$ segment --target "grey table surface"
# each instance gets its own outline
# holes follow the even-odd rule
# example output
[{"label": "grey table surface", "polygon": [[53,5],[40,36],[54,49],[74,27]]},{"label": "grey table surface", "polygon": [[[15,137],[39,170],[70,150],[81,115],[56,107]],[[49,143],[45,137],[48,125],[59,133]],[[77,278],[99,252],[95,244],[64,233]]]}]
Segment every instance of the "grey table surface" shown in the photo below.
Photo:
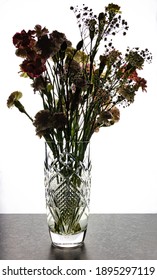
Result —
[{"label": "grey table surface", "polygon": [[157,214],[91,214],[89,220],[88,228],[84,246],[77,248],[66,248],[62,249],[53,247],[50,240],[46,220],[46,215],[42,214],[0,214],[0,259],[3,260],[129,260],[157,260]]}]

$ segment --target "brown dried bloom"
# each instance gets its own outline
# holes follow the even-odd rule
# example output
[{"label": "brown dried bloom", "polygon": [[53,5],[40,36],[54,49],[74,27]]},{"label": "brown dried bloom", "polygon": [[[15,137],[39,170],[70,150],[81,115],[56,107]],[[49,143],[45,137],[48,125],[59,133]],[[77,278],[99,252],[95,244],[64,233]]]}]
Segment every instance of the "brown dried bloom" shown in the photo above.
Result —
[{"label": "brown dried bloom", "polygon": [[55,129],[53,128],[60,129],[61,129],[65,127],[66,122],[66,118],[64,114],[65,113],[60,112],[52,113],[48,110],[41,110],[35,115],[35,119],[33,123],[36,128],[36,134],[40,137],[41,137],[49,131],[49,129]]},{"label": "brown dried bloom", "polygon": [[115,50],[111,50],[107,56],[106,58],[109,63],[113,64],[117,59],[118,58],[120,57],[121,53],[122,52],[118,52],[120,51],[113,49]]},{"label": "brown dried bloom", "polygon": [[136,51],[129,51],[131,52],[127,55],[127,59],[128,61],[131,65],[132,66],[138,69],[142,69],[142,67],[144,63],[144,58]]},{"label": "brown dried bloom", "polygon": [[44,27],[43,29],[41,26],[42,25],[37,24],[34,29],[35,29],[37,37],[40,37],[49,33],[48,29]]},{"label": "brown dried bloom", "polygon": [[43,110],[39,111],[35,116],[35,119],[33,123],[36,128],[36,134],[40,137],[41,137],[48,131],[46,130],[53,127],[53,116],[50,112],[49,110]]},{"label": "brown dried bloom", "polygon": [[97,120],[97,125],[101,127],[102,126],[109,126],[110,124],[111,119],[112,121],[112,114],[108,111],[102,111],[99,116]]},{"label": "brown dried bloom", "polygon": [[116,4],[111,3],[107,5],[109,6],[106,7],[106,11],[108,11],[108,12],[116,14],[116,13],[120,13],[120,6],[119,6]]},{"label": "brown dried bloom", "polygon": [[67,122],[66,116],[65,116],[63,112],[57,112],[53,114],[53,118],[52,120],[53,124],[53,128],[59,129],[63,129],[65,126]]},{"label": "brown dried bloom", "polygon": [[43,76],[38,76],[40,77],[34,78],[32,85],[32,86],[34,89],[34,91],[44,90],[46,88],[47,84],[46,78],[45,80]]},{"label": "brown dried bloom", "polygon": [[101,112],[97,120],[95,131],[96,130],[99,128],[97,127],[110,126],[112,125],[120,120],[120,112],[118,108],[114,106],[110,110],[106,111],[105,110]]},{"label": "brown dried bloom", "polygon": [[72,78],[72,82],[76,85],[76,87],[80,88],[84,88],[86,85],[86,81],[84,75],[81,74],[81,73],[77,73],[79,74],[75,75],[73,79]]},{"label": "brown dried bloom", "polygon": [[81,69],[80,65],[77,61],[73,60],[72,60],[70,64],[71,65],[67,64],[65,66],[65,70],[68,74],[69,75],[72,77],[73,77],[81,71]]},{"label": "brown dried bloom", "polygon": [[111,96],[109,94],[105,89],[99,88],[95,97],[95,102],[99,101],[99,103],[100,101],[102,105],[108,104],[110,102],[111,98]]},{"label": "brown dried bloom", "polygon": [[126,99],[129,103],[133,103],[134,102],[135,94],[135,89],[133,87],[127,86],[124,88],[120,88],[119,91],[120,95]]},{"label": "brown dried bloom", "polygon": [[71,47],[71,45],[72,45],[70,41],[68,40],[67,39],[64,33],[59,32],[55,30],[56,31],[54,31],[50,34],[50,38],[53,48],[52,56],[56,54],[60,49],[62,44],[65,42],[66,42],[67,46],[67,47]]},{"label": "brown dried bloom", "polygon": [[113,119],[114,123],[119,121],[120,119],[120,113],[119,109],[115,106],[111,108],[110,112],[112,116],[112,121]]}]

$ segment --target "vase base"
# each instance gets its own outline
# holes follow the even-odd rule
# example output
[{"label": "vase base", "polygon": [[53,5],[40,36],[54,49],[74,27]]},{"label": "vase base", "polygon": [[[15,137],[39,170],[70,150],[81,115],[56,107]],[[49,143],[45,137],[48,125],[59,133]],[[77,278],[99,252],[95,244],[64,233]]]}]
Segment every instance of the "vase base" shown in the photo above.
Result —
[{"label": "vase base", "polygon": [[52,243],[53,246],[57,247],[66,248],[79,247],[83,245],[86,232],[86,230],[76,234],[68,235],[64,235],[53,233],[50,229],[50,235]]}]

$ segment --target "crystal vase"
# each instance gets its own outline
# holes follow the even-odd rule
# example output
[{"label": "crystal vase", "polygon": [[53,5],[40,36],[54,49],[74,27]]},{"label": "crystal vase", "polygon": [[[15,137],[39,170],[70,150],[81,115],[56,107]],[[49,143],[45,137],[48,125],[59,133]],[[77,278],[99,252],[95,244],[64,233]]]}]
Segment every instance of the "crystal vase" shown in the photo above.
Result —
[{"label": "crystal vase", "polygon": [[47,221],[52,244],[59,247],[74,247],[83,245],[88,223],[90,199],[91,175],[90,145],[88,142],[79,142],[71,143],[64,142],[60,143],[45,143],[45,190],[47,214]]}]

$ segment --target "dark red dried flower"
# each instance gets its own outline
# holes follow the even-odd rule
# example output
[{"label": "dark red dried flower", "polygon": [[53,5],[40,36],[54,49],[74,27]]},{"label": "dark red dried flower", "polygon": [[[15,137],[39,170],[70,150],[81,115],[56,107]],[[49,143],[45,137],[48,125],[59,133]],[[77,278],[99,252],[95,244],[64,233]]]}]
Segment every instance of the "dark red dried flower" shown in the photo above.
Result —
[{"label": "dark red dried flower", "polygon": [[24,60],[22,64],[20,66],[22,71],[26,73],[27,73],[28,76],[32,78],[37,77],[43,73],[46,69],[45,62],[46,61],[42,59],[38,56],[37,56],[33,59],[35,60],[30,60],[28,59]]},{"label": "dark red dried flower", "polygon": [[53,49],[55,48],[55,44],[54,44],[52,39],[51,39],[47,37],[49,36],[45,35],[43,36],[42,36],[39,38],[37,43],[36,46],[41,52],[41,57],[45,58],[49,58],[52,53],[53,53]]},{"label": "dark red dried flower", "polygon": [[34,36],[35,32],[34,30],[30,30],[27,32],[24,30],[22,30],[21,33],[16,33],[13,37],[13,44],[14,44],[16,48],[28,48],[32,47],[35,43],[35,41]]}]

